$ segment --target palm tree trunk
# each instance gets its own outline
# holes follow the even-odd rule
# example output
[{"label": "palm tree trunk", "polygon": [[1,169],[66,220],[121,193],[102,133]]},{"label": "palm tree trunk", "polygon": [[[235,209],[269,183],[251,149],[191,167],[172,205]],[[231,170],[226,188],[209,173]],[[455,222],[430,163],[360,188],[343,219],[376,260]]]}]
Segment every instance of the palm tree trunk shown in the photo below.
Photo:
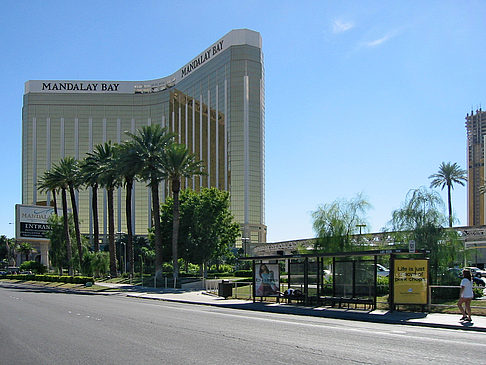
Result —
[{"label": "palm tree trunk", "polygon": [[52,190],[54,205],[54,213],[57,217],[58,213],[57,206],[56,193],[55,189]]},{"label": "palm tree trunk", "polygon": [[180,181],[179,179],[173,179],[172,183],[173,201],[174,199],[173,208],[173,221],[172,244],[173,267],[173,271],[174,287],[175,287],[178,280],[179,267],[178,266],[178,236],[180,220],[179,203]]},{"label": "palm tree trunk", "polygon": [[116,251],[115,240],[115,234],[114,230],[115,225],[114,220],[114,215],[113,192],[113,188],[107,188],[108,202],[108,231],[109,245],[110,267],[110,275],[113,277],[117,277]]},{"label": "palm tree trunk", "polygon": [[448,203],[449,221],[449,227],[452,227],[453,224],[452,219],[452,211],[451,194],[451,186],[449,185],[447,185],[448,189]]},{"label": "palm tree trunk", "polygon": [[163,265],[162,256],[162,240],[161,233],[160,210],[160,206],[158,190],[158,183],[151,183],[152,203],[152,212],[153,220],[155,235],[155,269],[157,277],[161,277],[162,273],[162,263]]},{"label": "palm tree trunk", "polygon": [[73,216],[75,229],[77,248],[78,248],[79,262],[80,268],[81,266],[83,257],[82,256],[82,250],[81,239],[79,223],[79,219],[77,207],[75,194],[74,187],[71,183],[69,187],[71,202],[73,212]]},{"label": "palm tree trunk", "polygon": [[64,232],[64,237],[66,242],[66,246],[68,266],[68,273],[71,277],[73,275],[72,256],[72,251],[70,238],[69,231],[68,210],[67,207],[67,197],[66,190],[67,189],[63,188],[61,189],[62,199],[63,214]]},{"label": "palm tree trunk", "polygon": [[95,252],[99,252],[99,228],[98,207],[98,193],[97,195],[98,188],[98,184],[94,184],[92,187],[92,212],[93,216],[94,232],[94,250]]},{"label": "palm tree trunk", "polygon": [[132,216],[131,212],[132,206],[131,204],[132,196],[133,180],[127,181],[126,182],[126,208],[127,238],[127,245],[129,261],[129,268],[130,276],[133,277],[134,275],[134,256],[133,237]]}]

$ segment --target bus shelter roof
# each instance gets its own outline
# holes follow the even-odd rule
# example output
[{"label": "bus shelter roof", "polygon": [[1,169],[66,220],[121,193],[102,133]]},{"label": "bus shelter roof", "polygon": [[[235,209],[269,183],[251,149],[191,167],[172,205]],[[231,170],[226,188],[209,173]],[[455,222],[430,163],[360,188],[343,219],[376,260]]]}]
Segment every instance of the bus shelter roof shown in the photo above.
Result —
[{"label": "bus shelter roof", "polygon": [[307,258],[330,257],[349,257],[372,256],[399,255],[427,255],[431,252],[428,250],[420,250],[410,251],[407,249],[384,249],[380,250],[369,250],[363,251],[341,252],[324,253],[318,252],[307,253],[274,255],[263,256],[242,257],[238,259],[244,261],[255,260],[278,260],[300,258]]}]

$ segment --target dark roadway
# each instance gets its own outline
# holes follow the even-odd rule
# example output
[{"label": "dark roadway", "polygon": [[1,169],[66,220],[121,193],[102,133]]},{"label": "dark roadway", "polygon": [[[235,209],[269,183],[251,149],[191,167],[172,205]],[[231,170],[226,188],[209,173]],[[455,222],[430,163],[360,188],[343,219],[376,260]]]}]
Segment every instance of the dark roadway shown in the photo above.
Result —
[{"label": "dark roadway", "polygon": [[351,321],[303,316],[268,313],[130,298],[119,295],[110,296],[51,293],[19,288],[0,288],[0,364],[232,364],[425,364],[483,363],[486,352],[486,333]]}]

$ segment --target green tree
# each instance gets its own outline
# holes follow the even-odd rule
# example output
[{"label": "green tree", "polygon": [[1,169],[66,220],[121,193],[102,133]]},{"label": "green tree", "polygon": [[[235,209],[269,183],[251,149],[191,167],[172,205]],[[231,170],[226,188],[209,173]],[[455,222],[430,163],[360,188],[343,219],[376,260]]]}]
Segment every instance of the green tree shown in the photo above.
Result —
[{"label": "green tree", "polygon": [[15,239],[13,238],[10,239],[3,235],[0,238],[0,239],[2,250],[5,254],[7,256],[2,256],[4,261],[5,263],[6,261],[7,266],[15,266],[16,264],[16,252],[18,251],[19,247],[19,246]]},{"label": "green tree", "polygon": [[320,205],[316,211],[312,213],[313,223],[313,228],[316,233],[317,237],[315,248],[327,252],[342,252],[354,250],[352,236],[361,232],[360,227],[366,226],[366,212],[371,206],[360,193],[357,196],[349,200],[340,199],[328,204]]},{"label": "green tree", "polygon": [[[79,224],[79,219],[76,200],[75,191],[81,184],[78,161],[69,156],[60,160],[58,164],[53,165],[52,172],[52,179],[61,191],[63,206],[63,214],[65,226],[65,236],[67,248],[68,262],[72,265],[73,261],[71,255],[71,244],[68,226],[68,216],[66,191],[69,190],[71,201],[72,212],[74,221],[75,233],[76,240],[78,251],[78,256],[82,258],[82,245]],[[73,276],[73,268],[69,267],[69,274]]]},{"label": "green tree", "polygon": [[20,253],[25,255],[25,260],[23,261],[28,261],[29,259],[30,254],[32,253],[34,249],[31,243],[25,242],[23,242],[19,244],[19,249],[18,249]]},{"label": "green tree", "polygon": [[122,183],[125,187],[126,191],[125,207],[127,230],[127,247],[129,266],[129,271],[132,278],[134,274],[134,246],[133,241],[132,210],[132,197],[133,185],[136,177],[141,171],[141,167],[144,162],[140,160],[136,149],[131,140],[118,146],[116,156],[117,173],[122,179]]},{"label": "green tree", "polygon": [[57,208],[57,204],[56,193],[58,186],[55,176],[51,171],[47,170],[46,170],[41,177],[38,182],[38,188],[40,192],[52,192],[53,196],[54,208],[54,212],[57,216],[58,213]]},{"label": "green tree", "polygon": [[[206,268],[209,261],[220,257],[228,253],[229,248],[236,240],[240,233],[239,225],[235,221],[229,207],[229,193],[215,188],[205,188],[198,193],[191,190],[182,190],[180,196],[180,221],[179,240],[181,256],[186,262],[197,264]],[[173,208],[174,198],[168,198],[161,208],[161,222],[164,235],[164,245],[169,253],[172,248]]]},{"label": "green tree", "polygon": [[433,179],[430,186],[431,188],[435,188],[440,187],[442,191],[447,185],[448,200],[449,227],[452,227],[453,223],[451,191],[454,187],[454,184],[458,184],[464,186],[467,179],[467,172],[461,168],[457,163],[453,163],[449,162],[448,163],[442,162],[437,173],[430,175],[428,179]]},{"label": "green tree", "polygon": [[69,275],[73,275],[72,258],[72,254],[71,243],[68,220],[69,216],[68,213],[67,200],[67,196],[66,192],[67,186],[64,181],[64,177],[62,173],[58,167],[54,164],[52,171],[53,177],[52,177],[61,193],[62,209],[63,213],[62,220],[63,218],[63,223],[61,227],[63,228],[64,243],[66,246],[65,250],[66,258],[66,263],[68,270]]},{"label": "green tree", "polygon": [[[47,234],[47,238],[49,238],[50,242],[49,256],[51,265],[59,270],[59,274],[62,276],[63,268],[68,267],[75,267],[81,269],[83,272],[83,265],[82,261],[78,255],[78,251],[76,247],[71,247],[70,255],[66,254],[67,246],[65,242],[65,235],[64,218],[56,215],[51,215],[48,220],[49,226],[50,228]],[[69,214],[67,221],[68,225],[69,236],[75,235],[74,220],[73,215]],[[82,237],[82,252],[83,258],[88,250],[88,243],[86,238]]]},{"label": "green tree", "polygon": [[[50,228],[47,233],[47,237],[50,241],[49,250],[49,255],[50,261],[52,266],[58,269],[59,275],[62,275],[63,269],[70,266],[67,253],[67,246],[65,240],[65,229],[64,225],[65,219],[56,215],[51,215],[48,219],[48,223]],[[71,255],[72,258],[72,252]]]},{"label": "green tree", "polygon": [[0,260],[7,260],[8,262],[9,257],[10,241],[5,235],[1,235],[0,238]]},{"label": "green tree", "polygon": [[174,134],[169,133],[167,128],[164,128],[157,124],[148,126],[144,126],[135,133],[126,133],[131,137],[138,159],[143,162],[139,174],[140,179],[146,182],[151,189],[152,209],[152,218],[154,229],[154,242],[156,258],[156,275],[160,277],[162,272],[162,241],[160,221],[160,210],[159,187],[160,182],[164,179],[164,172],[162,164],[162,158],[168,145],[173,143]]},{"label": "green tree", "polygon": [[110,141],[98,146],[97,149],[103,157],[103,161],[100,167],[101,171],[99,178],[99,184],[106,189],[108,206],[108,236],[110,260],[110,274],[113,278],[117,276],[116,250],[115,239],[114,205],[114,189],[121,184],[117,170],[115,154],[115,147]]},{"label": "green tree", "polygon": [[402,242],[405,246],[410,240],[414,240],[418,249],[430,250],[430,269],[432,281],[438,281],[438,274],[446,270],[448,266],[457,261],[457,253],[460,249],[460,244],[457,236],[451,231],[443,228],[447,223],[447,218],[443,213],[443,202],[440,196],[437,192],[422,187],[418,189],[410,190],[407,195],[405,201],[400,209],[393,211],[391,223],[392,230],[397,232],[395,242]]},{"label": "green tree", "polygon": [[189,152],[186,146],[182,144],[171,144],[166,147],[165,152],[162,156],[162,164],[165,176],[170,183],[173,200],[173,218],[172,241],[173,274],[174,284],[177,282],[179,270],[178,259],[178,238],[180,221],[179,206],[179,197],[181,182],[181,178],[192,178],[193,176],[203,174],[203,162],[196,159],[195,155]]},{"label": "green tree", "polygon": [[102,174],[102,166],[106,161],[105,151],[102,145],[96,145],[93,150],[94,151],[88,153],[80,165],[81,177],[84,184],[91,189],[91,204],[93,220],[93,229],[94,251],[99,253],[99,244],[100,240],[99,233],[98,199],[98,191],[101,172]]},{"label": "green tree", "polygon": [[61,160],[59,164],[59,169],[63,172],[64,176],[64,180],[68,187],[70,196],[73,217],[75,230],[75,234],[78,251],[78,256],[82,259],[82,246],[78,212],[76,195],[76,191],[81,185],[82,181],[80,178],[79,161],[70,156],[68,156]]}]

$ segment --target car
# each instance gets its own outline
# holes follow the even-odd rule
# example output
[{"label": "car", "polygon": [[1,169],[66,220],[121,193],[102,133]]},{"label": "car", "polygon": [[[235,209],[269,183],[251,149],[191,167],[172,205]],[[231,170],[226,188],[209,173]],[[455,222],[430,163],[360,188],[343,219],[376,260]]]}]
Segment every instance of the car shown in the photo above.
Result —
[{"label": "car", "polygon": [[477,277],[473,277],[473,284],[482,288],[484,288],[486,287],[486,283],[485,279]]},{"label": "car", "polygon": [[377,268],[377,275],[380,276],[386,277],[390,275],[389,274],[390,270],[382,265],[380,264],[376,264]]},{"label": "car", "polygon": [[476,267],[466,267],[463,269],[466,269],[470,271],[472,276],[481,278],[482,277],[486,277],[486,271],[484,270],[482,270]]},{"label": "car", "polygon": [[325,269],[323,271],[323,277],[328,280],[332,278],[332,274],[331,270]]}]

